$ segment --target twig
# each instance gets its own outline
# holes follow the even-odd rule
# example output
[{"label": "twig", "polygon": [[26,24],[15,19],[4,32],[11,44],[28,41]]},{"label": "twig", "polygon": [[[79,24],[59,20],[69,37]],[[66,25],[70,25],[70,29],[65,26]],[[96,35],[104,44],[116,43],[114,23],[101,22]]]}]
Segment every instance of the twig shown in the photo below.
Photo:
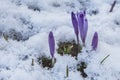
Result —
[{"label": "twig", "polygon": [[115,5],[117,1],[115,0],[114,0],[113,4],[112,4],[109,12],[112,12],[114,7],[115,7]]}]

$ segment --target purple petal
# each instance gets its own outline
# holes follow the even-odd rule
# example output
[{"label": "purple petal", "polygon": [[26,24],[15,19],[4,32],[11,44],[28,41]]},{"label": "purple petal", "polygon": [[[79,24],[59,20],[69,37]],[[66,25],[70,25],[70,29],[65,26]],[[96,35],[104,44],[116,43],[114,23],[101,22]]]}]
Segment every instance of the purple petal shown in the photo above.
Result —
[{"label": "purple petal", "polygon": [[80,34],[81,39],[84,44],[84,14],[83,13],[79,13],[78,16],[78,21]]},{"label": "purple petal", "polygon": [[54,37],[52,32],[50,32],[49,35],[49,43],[50,53],[53,59],[54,56],[55,48],[55,44]]},{"label": "purple petal", "polygon": [[85,43],[86,38],[88,29],[88,23],[87,19],[85,19],[84,24],[84,35],[83,42]]},{"label": "purple petal", "polygon": [[78,36],[79,32],[78,27],[78,22],[75,14],[72,12],[71,15],[72,22],[74,29],[77,39],[78,43],[79,41],[79,37]]},{"label": "purple petal", "polygon": [[92,49],[95,50],[96,50],[98,43],[98,34],[99,33],[95,32],[92,40]]}]

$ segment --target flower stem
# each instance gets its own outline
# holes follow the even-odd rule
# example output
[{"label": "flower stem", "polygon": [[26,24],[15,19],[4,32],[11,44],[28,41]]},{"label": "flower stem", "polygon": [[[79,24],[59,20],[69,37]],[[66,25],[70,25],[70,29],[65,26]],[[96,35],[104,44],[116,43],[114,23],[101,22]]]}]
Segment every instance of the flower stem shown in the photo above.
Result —
[{"label": "flower stem", "polygon": [[52,61],[52,65],[53,67],[54,63],[55,58],[53,56]]}]

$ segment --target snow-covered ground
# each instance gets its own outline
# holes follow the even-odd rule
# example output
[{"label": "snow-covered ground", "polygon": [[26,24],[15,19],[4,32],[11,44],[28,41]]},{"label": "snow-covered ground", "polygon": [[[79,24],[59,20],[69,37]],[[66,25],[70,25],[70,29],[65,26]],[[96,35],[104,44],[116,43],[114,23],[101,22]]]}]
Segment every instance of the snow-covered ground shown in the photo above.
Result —
[{"label": "snow-covered ground", "polygon": [[[117,2],[113,10],[114,11],[110,13],[109,11],[114,0],[0,0],[0,80],[120,80],[120,24],[120,0],[117,0]],[[78,60],[70,56],[60,56],[57,52],[56,50],[55,54],[55,58],[58,60],[54,66],[51,70],[47,70],[37,63],[37,58],[41,55],[51,56],[50,55],[48,41],[48,35],[51,30],[54,33],[56,45],[56,49],[58,48],[57,44],[59,41],[63,41],[67,40],[69,41],[75,39],[74,29],[73,28],[71,20],[71,13],[72,11],[77,12],[86,9],[87,13],[88,23],[89,24],[88,28],[88,32],[86,42],[86,48],[83,49],[82,53],[78,55]],[[68,65],[69,67],[76,68],[75,64],[76,65],[78,61],[84,61],[87,63],[87,67],[85,70],[88,76],[87,78],[83,79],[79,72],[75,69],[70,69],[69,72],[69,77],[65,79],[66,73],[66,66]],[[96,30],[98,33],[99,38],[99,42],[97,50],[89,53],[86,52],[86,50],[90,50],[91,41],[94,33]],[[111,55],[101,64],[99,63],[108,55]],[[36,60],[34,61],[35,65],[31,67],[32,59]],[[4,39],[3,34],[8,37],[8,41]]]}]

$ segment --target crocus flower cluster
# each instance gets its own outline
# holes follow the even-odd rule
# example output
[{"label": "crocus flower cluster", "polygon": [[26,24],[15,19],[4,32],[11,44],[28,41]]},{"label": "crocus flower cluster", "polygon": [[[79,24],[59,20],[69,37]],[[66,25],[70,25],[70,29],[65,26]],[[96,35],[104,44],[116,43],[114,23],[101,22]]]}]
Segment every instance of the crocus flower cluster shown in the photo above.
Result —
[{"label": "crocus flower cluster", "polygon": [[[81,40],[83,44],[83,46],[85,46],[85,42],[87,34],[88,28],[88,21],[86,17],[86,12],[84,11],[82,12],[80,12],[76,14],[73,12],[71,12],[71,16],[72,22],[74,29],[74,31],[76,35],[78,44],[79,44],[79,32],[80,34]],[[98,35],[96,31],[93,37],[92,44],[93,45],[91,45],[93,49],[91,50],[96,50],[98,43]]]},{"label": "crocus flower cluster", "polygon": [[[83,45],[85,45],[86,35],[87,37],[88,25],[88,21],[87,20],[85,11],[83,12],[82,12],[75,14],[73,11],[71,14],[72,22],[74,29],[77,39],[78,45],[79,43],[79,32],[80,34],[80,35]],[[50,51],[50,55],[51,53],[52,58],[54,58],[55,48],[55,42],[54,37],[52,32],[50,32],[48,38],[49,45]],[[95,32],[93,37],[91,47],[92,45],[92,50],[96,50],[98,43],[98,34],[99,33]]]},{"label": "crocus flower cluster", "polygon": [[77,39],[77,41],[79,41],[79,37],[78,36],[80,32],[80,35],[83,45],[85,45],[86,35],[87,37],[88,25],[88,21],[87,20],[85,10],[84,12],[80,12],[76,14],[72,12],[71,14],[72,22],[74,29]]},{"label": "crocus flower cluster", "polygon": [[50,32],[48,38],[49,45],[50,51],[50,55],[51,53],[52,58],[54,58],[55,48],[55,42],[54,37],[52,32]]}]

